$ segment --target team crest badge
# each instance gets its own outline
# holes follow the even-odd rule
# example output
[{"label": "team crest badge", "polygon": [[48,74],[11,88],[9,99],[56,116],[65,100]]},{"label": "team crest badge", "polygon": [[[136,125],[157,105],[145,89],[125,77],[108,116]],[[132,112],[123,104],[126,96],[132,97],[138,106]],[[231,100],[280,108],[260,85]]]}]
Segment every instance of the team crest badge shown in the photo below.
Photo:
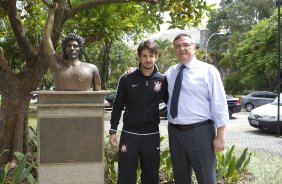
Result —
[{"label": "team crest badge", "polygon": [[161,89],[162,82],[158,81],[154,82],[154,90],[157,94]]},{"label": "team crest badge", "polygon": [[123,144],[122,146],[121,144],[121,152],[127,152],[127,145]]}]

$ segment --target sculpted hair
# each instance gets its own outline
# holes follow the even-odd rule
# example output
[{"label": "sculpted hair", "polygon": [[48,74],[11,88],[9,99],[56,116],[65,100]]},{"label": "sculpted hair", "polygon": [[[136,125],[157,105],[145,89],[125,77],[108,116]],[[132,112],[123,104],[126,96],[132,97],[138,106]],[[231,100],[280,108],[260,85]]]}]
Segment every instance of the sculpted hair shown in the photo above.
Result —
[{"label": "sculpted hair", "polygon": [[195,43],[195,42],[193,38],[189,35],[184,33],[180,33],[182,34],[179,34],[174,38],[173,43],[174,44],[176,40],[177,40],[183,37],[189,37],[194,45]]},{"label": "sculpted hair", "polygon": [[141,52],[145,49],[148,49],[149,51],[157,56],[158,55],[158,51],[157,47],[154,42],[150,41],[151,40],[147,40],[139,44],[138,48],[137,50],[139,58],[141,56]]},{"label": "sculpted hair", "polygon": [[70,41],[77,41],[78,44],[80,49],[79,56],[80,61],[82,59],[82,55],[84,48],[84,39],[80,36],[73,33],[70,33],[62,40],[62,44],[63,54],[64,59],[68,59],[66,52],[67,43]]}]

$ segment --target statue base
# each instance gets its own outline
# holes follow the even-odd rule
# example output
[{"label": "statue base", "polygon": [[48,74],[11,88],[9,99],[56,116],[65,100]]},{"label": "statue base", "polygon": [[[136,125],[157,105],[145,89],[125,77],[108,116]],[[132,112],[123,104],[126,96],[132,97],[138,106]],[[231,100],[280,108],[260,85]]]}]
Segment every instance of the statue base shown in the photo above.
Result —
[{"label": "statue base", "polygon": [[104,163],[103,159],[104,155],[104,101],[107,91],[36,91],[32,94],[38,94],[37,114],[38,124],[37,122],[38,135],[39,181],[40,184],[77,184],[104,184]]}]

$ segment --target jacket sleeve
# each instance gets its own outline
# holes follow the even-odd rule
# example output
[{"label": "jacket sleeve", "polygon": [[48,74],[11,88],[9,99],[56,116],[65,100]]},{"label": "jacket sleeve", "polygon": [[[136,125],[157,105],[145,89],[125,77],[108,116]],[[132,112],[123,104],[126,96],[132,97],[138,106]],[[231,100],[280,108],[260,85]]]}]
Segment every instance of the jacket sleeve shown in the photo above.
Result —
[{"label": "jacket sleeve", "polygon": [[115,100],[114,100],[110,123],[111,125],[111,129],[117,130],[117,129],[121,115],[123,108],[124,110],[124,105],[126,102],[126,95],[127,97],[126,88],[126,80],[125,76],[122,76],[119,81],[118,88]]}]

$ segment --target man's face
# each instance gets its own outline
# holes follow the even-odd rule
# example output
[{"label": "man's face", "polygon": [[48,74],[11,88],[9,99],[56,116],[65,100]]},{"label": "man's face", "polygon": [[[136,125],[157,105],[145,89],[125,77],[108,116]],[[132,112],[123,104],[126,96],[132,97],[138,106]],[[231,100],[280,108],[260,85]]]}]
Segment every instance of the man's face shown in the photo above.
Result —
[{"label": "man's face", "polygon": [[177,58],[181,64],[185,64],[193,58],[195,53],[195,45],[192,41],[191,38],[187,37],[182,37],[176,40],[175,39],[174,45],[173,43],[175,53]]},{"label": "man's face", "polygon": [[156,62],[157,58],[157,56],[153,53],[149,51],[151,50],[145,49],[141,52],[140,58],[141,68],[148,69],[149,69],[153,68]]},{"label": "man's face", "polygon": [[74,40],[70,41],[67,44],[66,48],[66,52],[68,59],[72,59],[71,60],[79,58],[80,50],[80,48],[78,42]]}]

